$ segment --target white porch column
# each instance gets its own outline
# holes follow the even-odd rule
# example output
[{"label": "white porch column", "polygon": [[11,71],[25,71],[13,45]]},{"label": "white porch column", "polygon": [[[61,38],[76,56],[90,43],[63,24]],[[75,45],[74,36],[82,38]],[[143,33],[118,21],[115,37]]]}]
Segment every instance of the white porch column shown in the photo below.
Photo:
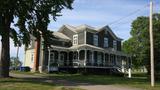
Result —
[{"label": "white porch column", "polygon": [[84,44],[86,44],[86,39],[87,41],[86,37],[86,33],[87,35],[86,30],[84,30]]},{"label": "white porch column", "polygon": [[124,73],[125,72],[124,67],[124,58],[121,57],[122,65],[122,72]]},{"label": "white porch column", "polygon": [[85,55],[84,66],[86,66],[87,58],[87,50],[85,50]]},{"label": "white porch column", "polygon": [[131,68],[129,66],[128,73],[128,78],[131,78]]},{"label": "white porch column", "polygon": [[[129,64],[128,73],[128,78],[131,78],[131,61],[129,61],[128,64]],[[128,59],[129,60],[131,60],[129,56]]]},{"label": "white porch column", "polygon": [[105,61],[106,63],[105,57],[105,53],[103,53],[103,66],[105,66]]},{"label": "white porch column", "polygon": [[94,66],[94,51],[92,51],[92,66]]},{"label": "white porch column", "polygon": [[48,56],[48,73],[50,70],[50,49],[47,51],[49,51]]}]

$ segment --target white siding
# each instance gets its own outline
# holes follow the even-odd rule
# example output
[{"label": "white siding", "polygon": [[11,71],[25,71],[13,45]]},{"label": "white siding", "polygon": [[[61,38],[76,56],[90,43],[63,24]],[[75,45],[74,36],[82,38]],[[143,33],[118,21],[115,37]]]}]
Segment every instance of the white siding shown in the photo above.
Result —
[{"label": "white siding", "polygon": [[26,54],[24,62],[24,66],[30,66],[28,67],[33,68],[34,64],[34,49],[29,49],[31,50],[27,50],[25,56]]}]

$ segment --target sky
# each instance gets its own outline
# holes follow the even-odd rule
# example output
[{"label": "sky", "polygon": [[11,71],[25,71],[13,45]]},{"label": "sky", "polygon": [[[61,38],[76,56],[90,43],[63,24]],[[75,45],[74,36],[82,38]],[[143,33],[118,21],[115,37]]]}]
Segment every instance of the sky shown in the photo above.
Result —
[{"label": "sky", "polygon": [[[62,25],[67,24],[75,26],[86,24],[96,28],[104,27],[102,26],[108,25],[117,36],[125,40],[127,40],[130,36],[131,27],[131,23],[139,16],[149,16],[149,0],[75,0],[73,4],[73,8],[72,10],[68,10],[66,9],[62,10],[62,16],[61,16],[57,18],[56,22],[52,20],[51,21],[48,27],[48,29],[53,31],[57,31]],[[153,0],[154,4],[154,13],[160,12],[160,0]],[[11,56],[16,56],[16,52],[17,48],[13,46],[13,42],[11,39],[11,44],[10,46],[11,50],[10,52]],[[20,51],[19,56],[21,61],[23,62],[24,58],[24,47],[23,45],[20,49]],[[0,47],[1,49],[1,45],[0,43]]]}]

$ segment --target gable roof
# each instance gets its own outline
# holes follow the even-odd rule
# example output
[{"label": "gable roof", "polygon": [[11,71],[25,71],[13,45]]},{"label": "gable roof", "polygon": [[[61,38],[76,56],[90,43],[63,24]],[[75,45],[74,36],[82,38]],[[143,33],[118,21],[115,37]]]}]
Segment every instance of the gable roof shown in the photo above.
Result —
[{"label": "gable roof", "polygon": [[63,25],[58,31],[59,32],[61,32],[66,28],[70,30],[75,33],[77,33],[75,30],[76,28],[70,25],[66,24],[67,25]]},{"label": "gable roof", "polygon": [[90,26],[85,24],[77,26],[76,27],[66,24],[67,25],[63,25],[58,31],[59,32],[63,32],[61,31],[65,30],[66,27],[68,29],[75,33],[81,32],[85,30],[89,32],[97,33],[103,30],[107,30],[112,36],[113,38],[119,41],[120,41],[124,40],[116,36],[108,25],[105,26],[97,29],[97,28]]},{"label": "gable roof", "polygon": [[120,38],[115,35],[115,33],[113,33],[113,32],[109,26],[107,25],[103,27],[99,29],[98,28],[98,32],[103,31],[101,30],[106,30],[111,34],[113,38],[120,41],[124,40]]},{"label": "gable roof", "polygon": [[69,40],[71,39],[62,33],[58,32],[53,32],[53,35],[58,38],[65,40]]}]

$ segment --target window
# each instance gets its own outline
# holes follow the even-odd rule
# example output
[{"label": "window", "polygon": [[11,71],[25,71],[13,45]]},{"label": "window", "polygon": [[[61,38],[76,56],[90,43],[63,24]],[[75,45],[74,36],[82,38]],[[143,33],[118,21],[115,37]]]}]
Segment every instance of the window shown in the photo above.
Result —
[{"label": "window", "polygon": [[104,38],[104,47],[108,47],[108,38]]},{"label": "window", "polygon": [[33,64],[34,60],[34,53],[32,53],[31,56],[31,61]]},{"label": "window", "polygon": [[77,45],[78,43],[78,35],[73,35],[73,45]]},{"label": "window", "polygon": [[113,46],[114,50],[117,50],[117,41],[113,40]]},{"label": "window", "polygon": [[93,44],[96,46],[98,46],[98,35],[94,35],[93,38]]}]

